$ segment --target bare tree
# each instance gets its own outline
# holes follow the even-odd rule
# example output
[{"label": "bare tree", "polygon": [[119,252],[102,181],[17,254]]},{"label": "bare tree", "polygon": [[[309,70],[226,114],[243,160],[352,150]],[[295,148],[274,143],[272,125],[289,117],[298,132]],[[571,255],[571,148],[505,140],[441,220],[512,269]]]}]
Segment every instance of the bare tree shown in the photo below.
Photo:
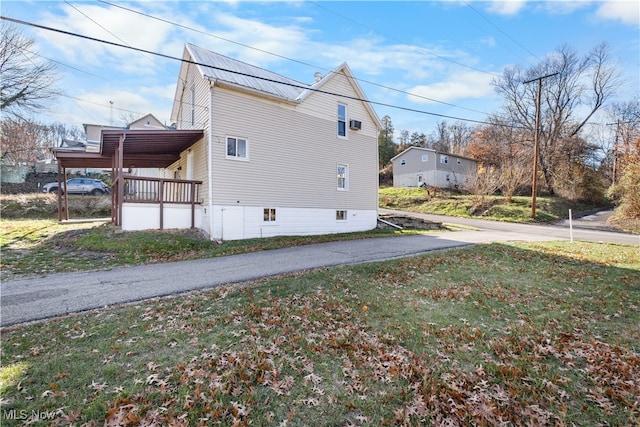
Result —
[{"label": "bare tree", "polygon": [[0,107],[4,117],[23,118],[28,113],[42,109],[48,100],[57,95],[54,86],[58,78],[57,70],[54,64],[46,61],[33,50],[34,41],[23,36],[16,26],[2,19],[0,23],[1,38],[0,43],[0,73],[2,77],[0,81]]},{"label": "bare tree", "polygon": [[570,161],[575,161],[578,152],[584,155],[589,154],[585,147],[575,147],[584,144],[584,139],[577,137],[589,120],[614,94],[619,82],[619,75],[610,60],[608,46],[604,42],[580,59],[576,52],[568,46],[562,46],[536,66],[523,70],[516,66],[507,68],[500,78],[494,79],[493,84],[497,92],[504,97],[504,105],[501,114],[504,120],[512,125],[530,129],[531,136],[535,131],[535,118],[537,85],[527,85],[522,83],[541,76],[557,73],[554,77],[545,79],[542,89],[539,133],[539,162],[541,171],[548,189],[553,195],[563,184],[557,172],[568,168]]},{"label": "bare tree", "polygon": [[47,127],[41,124],[31,121],[21,120],[3,119],[0,123],[0,157],[3,163],[16,165],[17,164],[29,164],[44,158],[49,148],[54,147],[54,141],[49,138],[49,133]]},{"label": "bare tree", "polygon": [[528,135],[521,130],[513,127],[500,125],[498,117],[490,119],[497,125],[479,127],[472,133],[472,141],[463,149],[463,154],[474,158],[480,162],[483,168],[494,170],[498,180],[498,188],[506,199],[508,205],[511,201],[513,196],[529,182],[531,177],[530,156],[531,141],[527,141]]},{"label": "bare tree", "polygon": [[429,144],[432,149],[443,152],[448,153],[450,150],[451,145],[450,142],[450,132],[448,124],[445,120],[437,123],[437,127],[435,133],[432,138]]}]

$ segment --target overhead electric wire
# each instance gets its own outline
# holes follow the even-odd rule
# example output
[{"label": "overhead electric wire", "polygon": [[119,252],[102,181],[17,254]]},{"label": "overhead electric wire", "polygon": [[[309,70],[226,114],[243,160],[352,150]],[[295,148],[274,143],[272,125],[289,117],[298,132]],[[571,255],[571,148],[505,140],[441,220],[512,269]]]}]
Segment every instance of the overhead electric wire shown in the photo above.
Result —
[{"label": "overhead electric wire", "polygon": [[[41,29],[84,39],[117,47],[128,49],[153,55],[168,59],[210,68],[256,79],[312,91],[338,97],[401,110],[439,117],[474,123],[490,125],[505,126],[502,124],[498,124],[486,121],[465,118],[442,114],[384,103],[361,98],[322,90],[304,85],[289,83],[245,73],[214,66],[209,64],[192,61],[157,52],[104,40],[42,25],[9,17],[0,16],[0,18],[8,21]],[[524,128],[524,127],[512,125],[505,125],[514,128]]]},{"label": "overhead electric wire", "polygon": [[521,48],[533,56],[540,60],[537,54],[536,54],[520,43],[487,18],[476,9],[467,1],[463,0],[463,3],[479,16],[495,28]]},{"label": "overhead electric wire", "polygon": [[[158,17],[142,12],[117,4],[111,3],[105,0],[97,0],[100,2],[110,6],[115,7],[175,26],[191,31],[195,32],[252,50],[306,66],[319,70],[330,72],[331,70],[324,67],[317,66],[309,63],[291,58],[269,51],[222,37],[162,18]],[[358,78],[354,78],[354,80],[374,86],[433,102],[448,106],[481,114],[488,115],[488,113],[438,100],[421,95],[405,91],[378,83]],[[487,73],[489,72],[476,69],[474,70]],[[447,58],[441,57],[441,59],[448,60]],[[496,74],[488,73],[497,76]],[[457,64],[464,66],[464,64]]]},{"label": "overhead electric wire", "polygon": [[[318,7],[333,14],[353,23],[361,26],[371,31],[382,34],[385,37],[403,44],[408,45],[409,44],[395,37],[380,33],[379,31],[372,28],[353,19],[340,14],[321,5],[314,1],[308,2]],[[417,50],[426,54],[433,56],[437,58],[454,64],[463,67],[486,74],[492,75],[493,76],[500,77],[500,75],[489,71],[484,70],[465,64],[456,61],[446,57],[439,55],[428,50],[420,47],[416,47]]]},{"label": "overhead electric wire", "polygon": [[[65,1],[65,3],[71,7],[86,18],[105,31],[128,46],[130,46],[127,42],[106,28],[97,22],[86,14],[70,3],[66,0]],[[152,62],[153,62],[153,60],[144,54],[143,57],[144,57]]]}]

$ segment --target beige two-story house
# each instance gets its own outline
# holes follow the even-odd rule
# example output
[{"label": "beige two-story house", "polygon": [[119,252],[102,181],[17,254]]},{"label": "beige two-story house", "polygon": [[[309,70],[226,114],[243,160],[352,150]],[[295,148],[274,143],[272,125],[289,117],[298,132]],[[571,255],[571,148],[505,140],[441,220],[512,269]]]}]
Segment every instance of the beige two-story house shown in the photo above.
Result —
[{"label": "beige two-story house", "polygon": [[[382,125],[346,62],[324,75],[310,76],[311,83],[304,83],[187,43],[184,52],[172,112],[172,121],[177,130],[203,130],[204,137],[181,153],[179,160],[166,168],[166,177],[173,177],[179,170],[183,179],[201,181],[195,224],[215,239],[229,240],[284,235],[305,235],[361,231],[375,228],[377,223],[378,193],[378,166],[377,135]],[[145,205],[128,208],[131,217],[144,218]],[[130,228],[140,228],[137,223]]]}]

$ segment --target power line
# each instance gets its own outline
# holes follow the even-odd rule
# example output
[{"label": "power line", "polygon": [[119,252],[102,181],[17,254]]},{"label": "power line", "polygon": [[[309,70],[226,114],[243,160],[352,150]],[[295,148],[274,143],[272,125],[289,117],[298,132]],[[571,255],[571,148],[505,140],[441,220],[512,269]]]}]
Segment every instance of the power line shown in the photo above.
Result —
[{"label": "power line", "polygon": [[[128,43],[118,36],[97,22],[79,9],[70,3],[66,0],[65,1],[65,3],[71,7],[86,18],[105,31],[128,46],[130,46]],[[153,60],[145,55],[143,55],[146,59],[150,60],[153,64]]]},{"label": "power line", "polygon": [[[486,74],[492,75],[493,76],[500,77],[500,75],[465,64],[456,61],[451,59],[434,53],[430,51],[420,47],[416,47],[416,51],[417,50],[421,52],[435,57],[441,60],[449,62],[459,66],[463,67]],[[361,26],[367,29],[381,34],[385,37],[403,44],[409,44],[395,37],[380,33],[380,32],[366,25],[340,14],[321,5],[313,1],[309,2],[314,5],[346,20]]]},{"label": "power line", "polygon": [[[0,16],[0,19],[45,30],[59,33],[92,41],[148,54],[153,55],[172,60],[210,68],[274,83],[285,85],[341,98],[354,100],[371,104],[428,115],[462,121],[490,125],[505,126],[505,125],[484,121],[465,118],[454,116],[435,113],[423,110],[399,106],[391,104],[373,101],[353,96],[336,93],[310,87],[306,85],[284,82],[237,71],[227,69],[172,56],[158,52],[151,51],[96,38],[54,28],[41,25],[4,16]],[[506,127],[519,128],[523,128],[515,125],[510,125]]]},{"label": "power line", "polygon": [[[97,0],[100,2],[110,6],[118,8],[149,18],[214,38],[262,53],[266,54],[312,68],[317,70],[332,71],[329,69],[291,58],[232,40],[165,19],[142,12],[117,4],[111,3],[105,0]],[[405,91],[378,83],[358,78],[353,78],[357,81],[417,98],[477,113],[488,115],[488,113],[434,99],[421,95]],[[451,62],[464,66],[465,65],[434,54],[418,47],[417,49]],[[500,75],[491,73],[468,66],[465,67],[496,76]],[[322,6],[316,5],[322,8]]]},{"label": "power line", "polygon": [[476,9],[467,1],[463,0],[466,6],[467,6],[479,16],[495,28],[512,41],[524,50],[536,58],[540,59],[538,56],[526,47],[521,44],[507,33],[500,28],[495,24],[487,18]]}]

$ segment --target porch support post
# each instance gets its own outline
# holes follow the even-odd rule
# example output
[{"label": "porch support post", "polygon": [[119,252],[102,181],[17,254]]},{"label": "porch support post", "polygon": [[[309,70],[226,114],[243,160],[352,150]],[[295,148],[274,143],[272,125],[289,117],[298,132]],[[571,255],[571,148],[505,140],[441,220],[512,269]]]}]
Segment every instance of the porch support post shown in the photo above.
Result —
[{"label": "porch support post", "polygon": [[57,176],[58,184],[57,196],[58,208],[58,221],[61,222],[63,218],[62,213],[63,205],[62,207],[61,190],[61,183],[62,167],[61,162],[59,159],[57,164],[58,172]]},{"label": "porch support post", "polygon": [[195,191],[196,186],[195,183],[191,182],[190,185],[190,191],[191,211],[191,229],[195,228]]},{"label": "porch support post", "polygon": [[114,225],[118,226],[117,219],[117,173],[116,159],[115,154],[111,158],[111,178],[112,182],[111,189],[111,213],[112,217],[111,220]]},{"label": "porch support post", "polygon": [[124,199],[124,180],[123,161],[124,143],[126,138],[126,134],[124,134],[119,138],[118,145],[116,150],[117,158],[117,173],[118,177],[117,182],[117,202],[118,220],[117,225],[122,226],[123,201]]},{"label": "porch support post", "polygon": [[[69,210],[68,195],[68,191],[66,191],[67,174],[66,167],[63,167],[63,177],[64,189],[63,193],[64,199],[64,204],[65,220],[69,220]],[[62,191],[62,188],[59,182],[59,186],[58,191]],[[58,174],[59,178],[60,180],[60,174],[59,176]]]},{"label": "porch support post", "polygon": [[163,226],[164,200],[164,179],[159,180],[159,226],[160,230],[164,230]]}]

